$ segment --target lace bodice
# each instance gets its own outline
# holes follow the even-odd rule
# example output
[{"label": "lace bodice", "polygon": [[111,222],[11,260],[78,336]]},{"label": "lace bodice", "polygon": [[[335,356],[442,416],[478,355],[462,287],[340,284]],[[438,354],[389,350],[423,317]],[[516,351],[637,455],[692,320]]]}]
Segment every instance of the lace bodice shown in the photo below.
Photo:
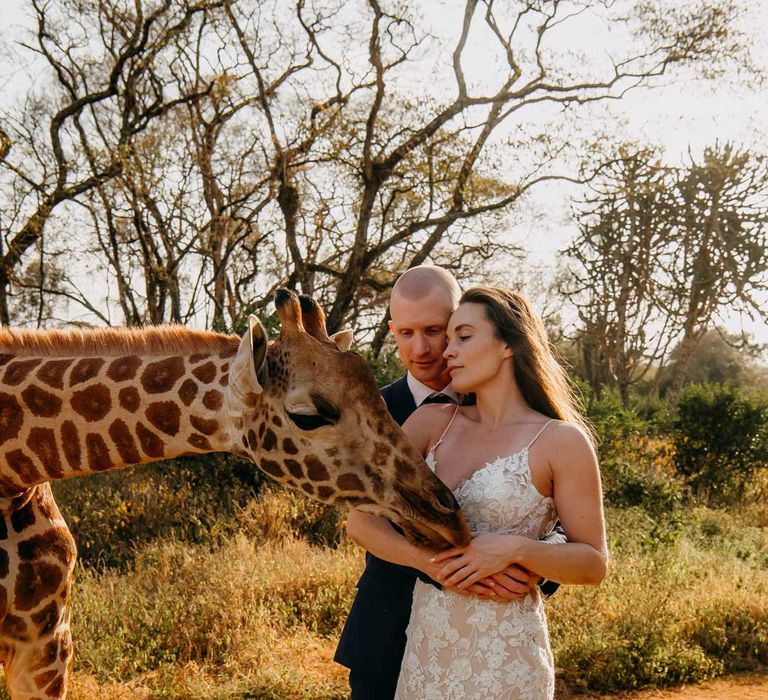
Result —
[{"label": "lace bodice", "polygon": [[[459,484],[454,493],[464,513],[471,531],[509,533],[537,539],[552,529],[557,520],[554,500],[540,494],[532,481],[528,460],[529,447],[489,462]],[[426,463],[435,471],[434,448],[427,454]]]},{"label": "lace bodice", "polygon": [[[407,633],[407,642],[396,695],[397,700],[456,700],[469,698],[531,700],[549,700],[554,694],[554,665],[550,648],[543,605],[537,588],[520,601],[497,602],[464,596],[417,581]],[[457,486],[454,493],[466,516],[470,529],[475,532],[513,533],[534,539],[549,531],[557,520],[553,498],[543,497],[532,482],[528,459],[530,442],[524,449],[486,464]],[[425,460],[435,470],[434,448]]]}]

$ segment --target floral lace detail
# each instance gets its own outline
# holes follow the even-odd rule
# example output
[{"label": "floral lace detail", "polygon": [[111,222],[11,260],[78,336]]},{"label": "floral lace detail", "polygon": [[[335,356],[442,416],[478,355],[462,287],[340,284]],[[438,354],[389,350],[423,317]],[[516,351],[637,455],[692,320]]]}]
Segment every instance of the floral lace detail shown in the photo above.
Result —
[{"label": "floral lace detail", "polygon": [[[520,700],[548,700],[554,696],[554,665],[549,643],[545,613],[539,593],[535,590],[523,600],[501,603],[466,597],[417,581],[407,633],[408,638],[396,694],[398,700],[454,700],[476,698],[505,698]],[[542,496],[532,482],[528,461],[528,448],[495,460],[475,472],[458,486],[454,492],[465,514],[471,531],[511,533],[536,538],[550,530],[557,519],[553,499]],[[434,457],[430,452],[426,460],[434,470]]]}]

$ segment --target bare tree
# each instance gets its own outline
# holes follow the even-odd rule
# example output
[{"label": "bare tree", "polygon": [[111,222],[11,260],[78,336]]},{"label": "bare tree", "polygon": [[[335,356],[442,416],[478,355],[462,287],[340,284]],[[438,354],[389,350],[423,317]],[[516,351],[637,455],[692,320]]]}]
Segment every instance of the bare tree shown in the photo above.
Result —
[{"label": "bare tree", "polygon": [[587,380],[598,396],[606,383],[616,384],[625,407],[629,399],[629,389],[664,359],[672,339],[670,317],[662,316],[659,279],[664,257],[668,251],[674,230],[673,204],[669,195],[674,182],[674,172],[661,164],[658,152],[651,149],[624,147],[617,159],[604,165],[578,210],[577,216],[579,232],[564,253],[571,261],[570,274],[560,291],[576,306],[582,326],[577,339]]},{"label": "bare tree", "polygon": [[[405,268],[430,259],[462,272],[482,269],[492,260],[519,250],[502,235],[505,219],[529,189],[550,179],[585,180],[575,169],[557,165],[568,142],[565,132],[529,118],[530,110],[548,105],[564,125],[583,104],[619,98],[628,90],[647,85],[677,64],[717,63],[724,56],[736,53],[731,36],[735,6],[728,0],[703,0],[694,7],[662,13],[658,2],[555,0],[549,2],[466,0],[451,39],[437,40],[415,8],[395,0],[346,3],[339,0],[299,0],[294,7],[272,0],[258,3],[218,0],[150,3],[139,0],[84,5],[68,0],[53,6],[30,0],[38,23],[36,41],[26,48],[41,55],[55,81],[55,104],[43,97],[28,100],[25,111],[0,115],[13,146],[0,165],[4,195],[12,211],[0,262],[0,321],[9,321],[8,298],[25,255],[47,225],[62,252],[68,240],[61,222],[52,223],[52,211],[61,207],[84,228],[80,237],[117,283],[117,302],[127,323],[188,319],[206,306],[209,324],[232,328],[242,308],[260,308],[274,286],[287,285],[318,296],[329,311],[329,330],[358,317],[380,330],[375,345],[379,346],[387,320],[381,310],[393,281]],[[592,6],[628,29],[627,41],[601,66],[560,50],[561,28]],[[468,45],[480,42],[495,52],[491,69],[479,74],[469,68]],[[66,293],[108,323],[110,315],[71,281]]]},{"label": "bare tree", "polygon": [[679,320],[682,337],[679,343],[671,389],[677,392],[684,383],[691,354],[701,338],[712,326],[719,309],[759,314],[765,320],[768,315],[755,299],[754,293],[768,289],[768,158],[736,149],[732,144],[717,145],[705,150],[700,162],[693,159],[676,184],[675,203],[677,232],[667,268],[669,277],[667,298],[670,302],[667,312]]},{"label": "bare tree", "polygon": [[[0,259],[0,323],[10,323],[9,292],[25,253],[39,240],[54,210],[119,175],[136,136],[176,107],[201,98],[211,86],[190,94],[178,94],[163,66],[172,62],[174,43],[180,35],[189,34],[211,8],[222,5],[224,0],[157,4],[146,14],[142,1],[115,3],[102,1],[87,4],[66,0],[53,6],[40,0],[29,0],[36,22],[34,42],[24,47],[42,58],[54,82],[50,93],[30,96],[21,115],[1,114],[11,146],[1,165],[11,176],[15,209]],[[83,50],[94,41],[98,48]]]},{"label": "bare tree", "polygon": [[693,159],[686,168],[663,166],[656,153],[645,148],[622,152],[619,158],[603,166],[579,212],[579,233],[565,252],[573,264],[568,282],[561,290],[578,310],[582,326],[579,333],[585,371],[594,391],[599,392],[605,383],[615,383],[626,405],[630,386],[654,370],[657,388],[671,343],[676,342],[671,388],[674,392],[682,388],[690,358],[700,338],[715,324],[720,309],[765,315],[754,295],[768,284],[768,197],[768,164],[764,157],[738,151],[729,144],[706,149],[700,163]]}]

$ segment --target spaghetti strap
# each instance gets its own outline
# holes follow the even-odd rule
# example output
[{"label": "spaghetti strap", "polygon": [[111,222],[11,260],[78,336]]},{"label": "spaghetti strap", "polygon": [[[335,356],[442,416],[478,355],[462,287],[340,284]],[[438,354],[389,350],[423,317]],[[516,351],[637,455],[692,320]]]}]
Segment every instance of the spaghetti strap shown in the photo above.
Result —
[{"label": "spaghetti strap", "polygon": [[534,437],[528,444],[525,449],[528,450],[533,444],[536,440],[544,431],[555,419],[549,419]]},{"label": "spaghetti strap", "polygon": [[441,435],[437,441],[433,445],[430,450],[433,454],[439,445],[440,445],[452,424],[460,408],[460,405],[456,405],[454,412],[449,422]]}]

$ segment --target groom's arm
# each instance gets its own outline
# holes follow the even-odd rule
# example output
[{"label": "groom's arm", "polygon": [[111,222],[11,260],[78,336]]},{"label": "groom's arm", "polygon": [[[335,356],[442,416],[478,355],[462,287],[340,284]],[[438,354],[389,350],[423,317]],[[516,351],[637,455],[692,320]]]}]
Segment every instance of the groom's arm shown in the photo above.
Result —
[{"label": "groom's arm", "polygon": [[[553,529],[548,533],[540,538],[540,541],[550,544],[562,544],[567,543],[567,537],[565,532],[560,523],[558,521]],[[538,584],[541,591],[545,596],[549,597],[553,595],[561,585],[557,582],[545,579],[541,579]]]}]

